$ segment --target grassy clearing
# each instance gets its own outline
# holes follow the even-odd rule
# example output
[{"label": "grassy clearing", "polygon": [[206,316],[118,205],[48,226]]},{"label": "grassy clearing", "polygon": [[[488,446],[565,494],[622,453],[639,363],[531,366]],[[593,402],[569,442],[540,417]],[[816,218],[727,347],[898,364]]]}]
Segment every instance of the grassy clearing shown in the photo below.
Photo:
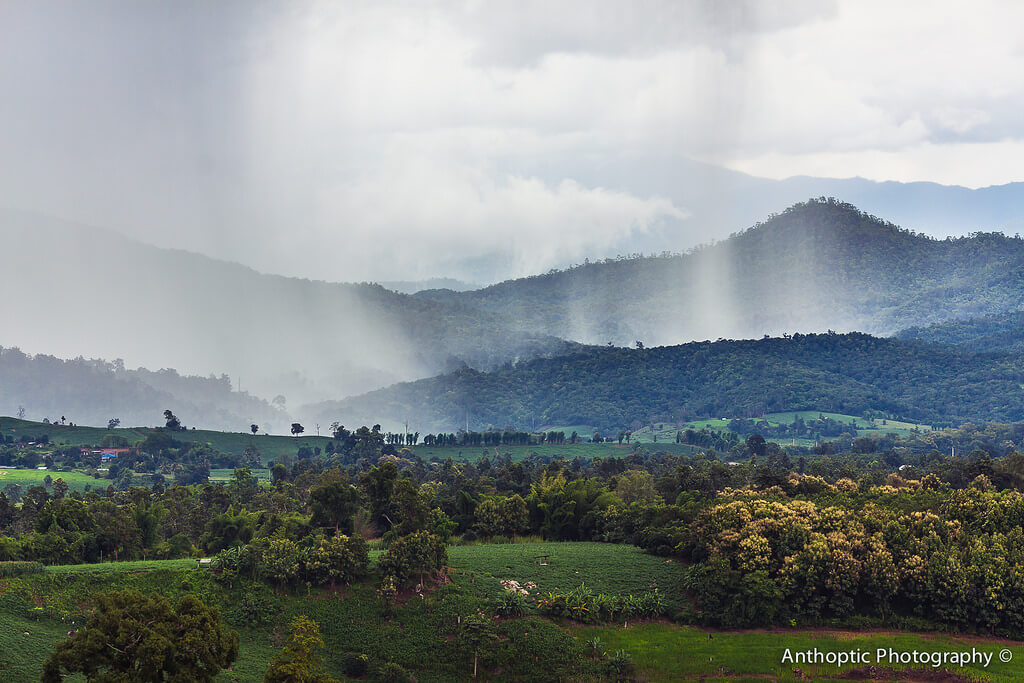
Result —
[{"label": "grassy clearing", "polygon": [[123,562],[110,562],[75,565],[52,565],[45,568],[46,573],[56,574],[98,573],[111,574],[119,574],[165,570],[182,570],[195,569],[198,562],[194,559],[187,559],[161,560],[146,560]]},{"label": "grassy clearing", "polygon": [[[264,461],[276,460],[285,455],[294,456],[300,446],[317,447],[323,448],[330,439],[325,436],[307,436],[295,437],[284,435],[255,435],[245,432],[226,432],[207,430],[190,430],[172,434],[174,439],[188,443],[205,443],[220,451],[240,455],[248,445],[255,445],[259,450]],[[98,446],[107,434],[122,436],[131,443],[143,440],[156,430],[150,427],[117,428],[113,430],[97,427],[78,426],[72,427],[65,425],[40,423],[9,417],[0,417],[0,429],[4,435],[16,437],[27,436],[34,439],[46,434],[54,445]]]},{"label": "grassy clearing", "polygon": [[[84,490],[87,485],[92,489],[105,489],[111,482],[105,479],[97,479],[78,471],[65,471],[26,469],[0,469],[0,489],[12,484],[21,486],[23,491],[32,486],[43,485],[48,474],[54,481],[61,477],[72,490]],[[140,479],[148,480],[148,476],[136,475]]]},{"label": "grassy clearing", "polygon": [[[871,664],[875,664],[876,648],[890,648],[899,651],[939,652],[969,650],[973,647],[994,654],[989,668],[975,667],[949,670],[984,680],[1001,681],[1018,681],[1024,679],[1024,645],[1014,642],[937,634],[878,633],[849,633],[827,631],[713,632],[710,639],[707,631],[663,623],[646,623],[632,626],[574,627],[571,631],[582,644],[595,637],[600,639],[605,653],[623,649],[630,653],[639,673],[650,681],[687,680],[702,680],[704,676],[724,677],[730,680],[763,677],[780,680],[798,680],[793,668],[800,669],[816,681],[856,667],[781,663],[786,648],[795,652],[817,648],[822,651],[866,650],[871,653]],[[997,654],[1006,647],[1014,655],[1010,663],[1001,662]],[[905,669],[882,662],[881,667]]]},{"label": "grassy clearing", "polygon": [[[209,482],[214,483],[223,482],[225,483],[234,480],[234,468],[223,468],[219,469],[215,468],[210,470]],[[266,468],[251,468],[251,475],[260,481],[267,482],[271,481],[270,470]]]},{"label": "grassy clearing", "polygon": [[[499,580],[514,579],[521,583],[532,581],[538,585],[534,595],[550,592],[567,592],[584,583],[595,593],[618,594],[638,594],[657,588],[665,595],[666,601],[674,611],[680,608],[686,598],[680,589],[684,569],[680,563],[649,555],[634,546],[585,542],[532,542],[512,544],[484,544],[449,547],[450,564],[461,572],[455,576],[458,584],[482,596],[497,597],[504,592]],[[544,560],[534,559],[542,555],[548,555]]]}]

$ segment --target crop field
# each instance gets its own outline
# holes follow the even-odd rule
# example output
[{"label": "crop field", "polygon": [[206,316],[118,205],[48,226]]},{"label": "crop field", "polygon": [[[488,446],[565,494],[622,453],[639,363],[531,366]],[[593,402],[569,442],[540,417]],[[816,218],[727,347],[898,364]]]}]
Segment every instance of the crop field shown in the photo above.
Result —
[{"label": "crop field", "polygon": [[[501,580],[512,579],[522,583],[532,581],[539,587],[530,593],[537,595],[552,591],[568,592],[584,583],[595,593],[614,595],[638,594],[658,588],[672,609],[681,607],[685,599],[680,588],[683,576],[683,566],[675,561],[650,555],[633,546],[585,542],[533,542],[512,544],[484,544],[449,547],[450,565],[463,572],[456,577],[457,583],[479,594],[496,597],[502,593]],[[473,571],[472,585],[467,575]]]},{"label": "crop field", "polygon": [[115,575],[120,574],[146,572],[162,570],[180,570],[195,569],[198,562],[194,559],[184,558],[186,559],[162,560],[148,560],[121,562],[110,562],[74,565],[52,565],[45,568],[45,573],[56,574],[78,574],[85,573]]},{"label": "crop field", "polygon": [[[701,680],[706,676],[733,680],[802,680],[793,670],[798,669],[818,682],[855,667],[782,663],[784,650],[805,651],[816,648],[824,652],[836,651],[865,650],[871,653],[873,665],[876,648],[891,648],[897,651],[945,652],[969,650],[973,647],[993,655],[990,665],[964,668],[948,667],[951,671],[970,678],[1010,683],[1024,678],[1024,645],[1014,641],[936,634],[788,630],[766,631],[710,632],[693,627],[679,626],[660,622],[628,626],[573,627],[571,632],[582,642],[598,637],[605,651],[625,650],[630,653],[639,673],[650,681]],[[1007,664],[1000,660],[999,653],[1008,649],[1012,658]],[[885,667],[899,670],[906,667],[882,663]],[[924,677],[915,680],[932,680]]]}]

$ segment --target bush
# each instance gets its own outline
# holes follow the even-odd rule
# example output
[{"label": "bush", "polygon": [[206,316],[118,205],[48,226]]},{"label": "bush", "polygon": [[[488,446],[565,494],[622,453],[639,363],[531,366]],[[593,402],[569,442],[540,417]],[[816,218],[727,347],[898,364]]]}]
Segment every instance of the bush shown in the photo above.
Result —
[{"label": "bush", "polygon": [[406,670],[400,665],[394,662],[388,662],[379,669],[377,679],[383,683],[409,683],[413,680]]},{"label": "bush", "polygon": [[252,591],[256,589],[252,586],[245,594],[234,608],[228,611],[229,621],[236,625],[268,624],[278,612],[278,608],[270,598]]},{"label": "bush", "polygon": [[343,654],[342,661],[342,668],[346,676],[351,677],[361,677],[367,674],[369,667],[369,659],[367,655],[354,652],[348,652]]},{"label": "bush", "polygon": [[0,577],[10,577],[28,574],[34,574],[43,573],[44,567],[41,563],[32,561],[5,561],[0,563]]},{"label": "bush", "polygon": [[607,665],[610,673],[617,677],[621,677],[628,676],[631,672],[633,667],[631,655],[623,649],[620,649],[608,656]]},{"label": "bush", "polygon": [[515,617],[522,616],[525,612],[526,605],[523,595],[517,591],[506,589],[499,601],[496,610],[498,614],[508,617]]}]

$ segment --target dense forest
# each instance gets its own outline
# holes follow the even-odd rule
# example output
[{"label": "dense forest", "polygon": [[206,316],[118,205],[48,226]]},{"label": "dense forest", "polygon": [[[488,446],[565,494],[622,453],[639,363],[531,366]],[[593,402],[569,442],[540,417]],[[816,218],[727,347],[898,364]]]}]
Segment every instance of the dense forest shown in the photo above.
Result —
[{"label": "dense forest", "polygon": [[842,334],[828,333],[742,341],[697,342],[678,346],[636,349],[598,348],[560,358],[535,360],[488,373],[465,370],[384,389],[356,398],[319,405],[321,419],[357,422],[372,414],[396,421],[415,420],[421,430],[458,428],[468,421],[473,428],[514,426],[528,429],[561,424],[589,424],[605,432],[656,421],[679,422],[700,416],[754,417],[781,410],[821,410],[858,415],[871,410],[897,417],[939,424],[992,420],[1012,421],[1024,418],[1024,362],[1017,354],[974,354],[947,346],[874,337],[859,333]]},{"label": "dense forest", "polygon": [[906,327],[1015,310],[1024,302],[1024,240],[995,233],[976,233],[964,238],[939,240],[900,228],[834,199],[823,198],[798,204],[722,242],[686,254],[623,258],[583,264],[568,270],[509,281],[471,292],[427,291],[416,296],[449,303],[458,302],[488,310],[507,311],[527,329],[591,343],[631,344],[638,339],[652,345],[699,339],[760,337],[763,333],[812,332],[830,329],[888,335]]},{"label": "dense forest", "polygon": [[1012,351],[1018,353],[1024,351],[1024,311],[1013,311],[1002,314],[944,322],[922,327],[911,327],[899,332],[895,336],[902,339],[917,339],[937,343],[952,344],[971,351]]}]

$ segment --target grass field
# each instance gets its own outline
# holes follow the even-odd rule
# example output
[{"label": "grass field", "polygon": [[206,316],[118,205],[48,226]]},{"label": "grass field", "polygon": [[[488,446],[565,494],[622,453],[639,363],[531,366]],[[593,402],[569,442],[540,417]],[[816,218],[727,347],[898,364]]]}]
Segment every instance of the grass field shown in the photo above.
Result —
[{"label": "grass field", "polygon": [[[106,479],[96,479],[81,472],[73,471],[69,472],[50,470],[24,469],[0,469],[0,490],[11,484],[20,485],[23,491],[32,486],[43,485],[45,477],[49,475],[54,480],[62,478],[72,490],[84,490],[87,485],[92,489],[105,489],[111,482]],[[140,480],[148,480],[148,476],[142,475],[135,475]]]},{"label": "grass field", "polygon": [[[993,655],[990,665],[948,669],[968,677],[1009,683],[1024,678],[1024,645],[1018,642],[937,634],[926,634],[785,630],[753,632],[710,632],[696,628],[663,623],[647,623],[631,626],[574,627],[571,632],[584,643],[594,637],[600,638],[604,651],[625,650],[630,653],[639,673],[650,681],[696,680],[708,675],[733,681],[748,679],[799,680],[793,669],[800,669],[816,681],[826,680],[854,667],[839,668],[825,664],[795,664],[781,661],[786,649],[796,652],[816,648],[824,652],[867,650],[874,665],[876,649],[882,648],[905,652],[947,652],[969,650],[973,647]],[[1013,660],[1004,664],[997,653],[1008,648]],[[879,666],[898,669],[907,667],[883,662]]]},{"label": "grass field", "polygon": [[197,565],[196,559],[184,558],[186,559],[162,560],[146,560],[122,562],[111,562],[75,565],[55,565],[46,567],[44,572],[57,575],[64,574],[96,573],[113,575],[118,574],[167,570],[182,570],[195,569]]},{"label": "grass field", "polygon": [[[676,562],[646,554],[634,546],[597,543],[534,542],[513,544],[486,544],[450,547],[449,554],[451,566],[467,573],[474,572],[472,590],[496,598],[504,590],[499,582],[511,578],[520,582],[532,581],[539,586],[533,593],[567,592],[584,583],[595,593],[614,595],[637,594],[657,588],[665,595],[666,602],[675,610],[681,607],[685,598],[680,588],[683,575],[683,566]],[[470,587],[466,575],[460,575],[459,584]],[[536,559],[544,554],[546,558]]]},{"label": "grass field", "polygon": [[[468,661],[461,659],[451,633],[457,616],[489,602],[502,591],[498,579],[534,580],[540,591],[569,589],[585,581],[595,592],[636,593],[655,585],[682,600],[669,584],[678,583],[683,568],[627,546],[591,543],[532,543],[450,547],[453,582],[423,598],[411,595],[390,620],[381,614],[374,597],[375,580],[342,589],[337,595],[322,589],[282,591],[259,583],[237,582],[229,586],[209,572],[195,569],[195,560],[147,561],[47,568],[46,573],[6,579],[0,593],[0,681],[37,680],[47,654],[82,618],[81,607],[93,593],[118,588],[160,593],[174,600],[188,592],[217,607],[231,628],[240,631],[240,654],[232,669],[219,675],[218,681],[259,681],[283,641],[284,627],[293,616],[304,614],[319,622],[326,646],[322,653],[330,673],[343,680],[340,655],[345,652],[368,653],[375,665],[391,659],[414,671],[420,682],[468,680]],[[785,649],[804,651],[816,647],[823,651],[893,649],[900,651],[958,651],[973,647],[995,655],[988,669],[973,667],[960,672],[979,680],[1007,681],[1024,680],[1024,645],[1015,642],[956,635],[800,630],[712,632],[662,621],[623,625],[583,626],[530,616],[496,623],[519,657],[528,655],[532,673],[519,680],[552,680],[561,677],[557,668],[574,653],[586,652],[589,639],[600,638],[602,652],[628,651],[642,681],[719,680],[798,680],[794,667],[820,682],[841,673],[832,666],[781,663]],[[235,611],[240,601],[254,596],[265,603],[264,617],[255,621]],[[549,566],[535,565],[534,555],[549,554]],[[1013,661],[999,662],[998,652],[1008,648]]]},{"label": "grass field", "polygon": [[[211,483],[228,482],[234,479],[234,469],[227,468],[223,469],[211,469],[209,479]],[[270,470],[265,468],[256,468],[251,470],[251,474],[259,481],[267,482],[271,481]]]},{"label": "grass field", "polygon": [[[293,436],[226,432],[206,430],[189,430],[172,434],[174,439],[188,443],[205,443],[220,451],[237,454],[241,454],[247,446],[254,445],[259,449],[264,462],[278,459],[284,455],[295,456],[299,446],[319,447],[323,448],[330,439],[325,436]],[[0,417],[0,429],[5,436],[37,438],[41,435],[46,434],[52,443],[59,445],[98,446],[107,434],[122,436],[131,444],[144,439],[155,430],[149,427],[118,428],[113,430],[95,427],[51,425],[8,417]]]}]

